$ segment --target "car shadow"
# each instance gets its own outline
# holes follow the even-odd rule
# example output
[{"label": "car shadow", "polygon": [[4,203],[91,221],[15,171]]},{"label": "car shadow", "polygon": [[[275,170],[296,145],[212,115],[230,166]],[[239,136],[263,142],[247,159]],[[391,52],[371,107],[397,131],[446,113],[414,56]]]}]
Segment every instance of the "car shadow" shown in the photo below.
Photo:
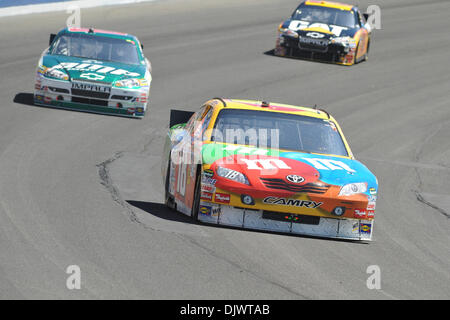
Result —
[{"label": "car shadow", "polygon": [[192,220],[190,217],[169,208],[165,204],[159,203],[149,202],[130,200],[126,200],[127,203],[132,206],[140,209],[156,217],[167,220],[190,224],[202,225],[206,227],[219,228],[232,229],[244,232],[264,233],[269,234],[275,234],[283,236],[320,240],[338,242],[345,242],[357,244],[368,244],[371,242],[347,239],[338,239],[306,235],[262,230],[239,228],[239,227],[208,223]]},{"label": "car shadow", "polygon": [[182,222],[192,224],[198,224],[189,217],[181,213],[176,211],[169,208],[164,204],[160,203],[149,202],[130,200],[126,200],[127,203],[132,206],[140,209],[152,215],[166,220],[173,221]]},{"label": "car shadow", "polygon": [[278,56],[274,54],[275,50],[276,49],[273,49],[263,52],[264,55],[270,56],[282,59],[289,59],[294,60],[305,61],[315,63],[331,65],[338,67],[343,67],[343,66],[338,64],[331,61],[322,60],[318,59],[314,59],[305,57],[292,56],[286,55],[288,56]]},{"label": "car shadow", "polygon": [[19,93],[17,94],[16,94],[13,101],[14,103],[18,103],[26,105],[34,106],[34,95],[30,93]]}]

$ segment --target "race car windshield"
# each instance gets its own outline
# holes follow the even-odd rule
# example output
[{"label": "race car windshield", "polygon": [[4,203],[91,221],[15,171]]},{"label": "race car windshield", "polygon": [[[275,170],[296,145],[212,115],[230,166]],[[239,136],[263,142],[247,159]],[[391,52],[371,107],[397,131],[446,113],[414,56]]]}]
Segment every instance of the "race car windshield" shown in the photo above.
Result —
[{"label": "race car windshield", "polygon": [[53,54],[79,57],[97,60],[102,60],[125,63],[128,64],[138,64],[140,63],[136,46],[131,40],[118,39],[109,37],[98,36],[79,33],[73,34],[65,34],[60,36],[56,41],[51,53]]},{"label": "race car windshield", "polygon": [[332,8],[311,6],[300,6],[294,13],[292,17],[293,20],[299,20],[306,21],[312,23],[321,23],[329,25],[333,25],[346,27],[353,28],[356,26],[356,20],[353,11],[349,11]]},{"label": "race car windshield", "polygon": [[269,148],[344,156],[348,156],[348,152],[334,122],[327,120],[304,116],[271,112],[252,110],[224,109],[219,112],[211,138],[212,141],[234,144],[238,144],[265,148]]}]

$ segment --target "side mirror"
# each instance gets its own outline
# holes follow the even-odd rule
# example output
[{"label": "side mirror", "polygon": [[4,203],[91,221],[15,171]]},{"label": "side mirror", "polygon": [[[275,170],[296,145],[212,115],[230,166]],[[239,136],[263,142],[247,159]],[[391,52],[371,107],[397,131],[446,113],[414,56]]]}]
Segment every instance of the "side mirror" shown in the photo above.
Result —
[{"label": "side mirror", "polygon": [[49,45],[51,45],[56,36],[56,34],[50,34],[49,43]]},{"label": "side mirror", "polygon": [[367,13],[363,13],[363,15],[366,21],[367,21],[370,15]]},{"label": "side mirror", "polygon": [[144,47],[144,46],[141,42],[141,48],[143,51]]}]

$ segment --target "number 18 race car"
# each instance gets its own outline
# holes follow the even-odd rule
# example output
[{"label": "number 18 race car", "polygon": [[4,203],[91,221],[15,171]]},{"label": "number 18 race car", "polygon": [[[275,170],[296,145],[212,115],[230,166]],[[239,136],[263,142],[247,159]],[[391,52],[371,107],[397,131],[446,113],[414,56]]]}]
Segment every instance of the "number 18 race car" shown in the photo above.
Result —
[{"label": "number 18 race car", "polygon": [[371,240],[373,229],[378,183],[376,177],[362,164],[355,159],[337,122],[327,112],[316,109],[264,102],[215,98],[205,103],[198,112],[171,110],[170,126],[165,145],[165,156],[163,160],[162,173],[164,179],[166,205],[202,222],[243,228],[324,237],[360,240]]},{"label": "number 18 race car", "polygon": [[290,18],[280,24],[274,54],[280,56],[295,56],[299,57],[332,62],[345,65],[351,65],[368,59],[368,55],[370,44],[371,26],[366,21],[368,14],[362,14],[357,7],[345,4],[327,1],[307,0],[299,5]]},{"label": "number 18 race car", "polygon": [[43,53],[38,64],[35,86],[34,104],[97,113],[142,118],[146,112],[151,80],[151,64],[144,56],[140,42],[135,36],[127,34],[95,29],[67,28],[50,36],[50,45]]}]

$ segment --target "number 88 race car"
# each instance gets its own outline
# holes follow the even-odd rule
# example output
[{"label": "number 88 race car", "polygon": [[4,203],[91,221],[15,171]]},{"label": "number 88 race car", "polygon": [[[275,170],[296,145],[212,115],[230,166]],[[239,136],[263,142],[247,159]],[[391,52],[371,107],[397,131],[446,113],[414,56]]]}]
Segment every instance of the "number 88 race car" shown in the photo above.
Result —
[{"label": "number 88 race car", "polygon": [[166,205],[203,222],[243,228],[335,238],[362,240],[371,240],[373,229],[378,182],[375,176],[362,164],[355,159],[337,122],[327,112],[315,109],[255,101],[223,99],[217,98],[205,103],[197,113],[171,110],[170,127],[166,141],[162,170],[164,180]]}]

